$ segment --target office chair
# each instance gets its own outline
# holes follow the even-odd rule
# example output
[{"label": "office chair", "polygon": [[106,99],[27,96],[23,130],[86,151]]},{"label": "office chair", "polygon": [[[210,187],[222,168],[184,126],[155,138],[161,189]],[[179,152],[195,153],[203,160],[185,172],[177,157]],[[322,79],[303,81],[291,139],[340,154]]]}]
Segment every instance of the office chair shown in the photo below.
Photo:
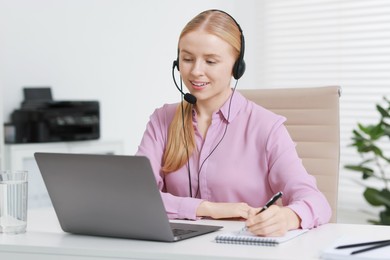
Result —
[{"label": "office chair", "polygon": [[332,209],[332,216],[330,222],[337,222],[337,214],[338,181],[339,171],[340,143],[339,110],[339,99],[341,92],[341,88],[337,86],[329,86],[325,87],[300,88],[268,89],[249,89],[239,90],[245,97],[273,112],[288,118],[285,124],[293,140],[297,144],[296,149],[307,171],[316,178],[318,188],[326,197]]}]

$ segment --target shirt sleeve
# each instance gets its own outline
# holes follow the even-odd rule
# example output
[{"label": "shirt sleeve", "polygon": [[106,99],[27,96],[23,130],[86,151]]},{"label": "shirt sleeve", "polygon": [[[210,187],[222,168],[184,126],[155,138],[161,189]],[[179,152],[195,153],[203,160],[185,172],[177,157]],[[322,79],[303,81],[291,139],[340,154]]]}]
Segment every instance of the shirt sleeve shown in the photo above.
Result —
[{"label": "shirt sleeve", "polygon": [[300,217],[302,228],[312,228],[328,222],[331,216],[331,208],[325,196],[318,190],[315,179],[312,175],[308,174],[302,163],[297,153],[295,145],[283,123],[284,118],[275,124],[273,130],[270,135],[267,144],[267,154],[270,169],[269,176],[269,183],[274,191],[284,191],[283,204],[293,210]]},{"label": "shirt sleeve", "polygon": [[162,158],[166,143],[169,125],[172,120],[175,110],[175,106],[171,105],[165,105],[164,107],[155,110],[153,114],[151,115],[137,152],[135,154],[141,156],[146,156],[150,161],[156,180],[167,214],[170,219],[185,219],[196,220],[196,212],[198,207],[202,200],[196,198],[175,196],[166,192],[165,190],[164,173],[161,172]]}]

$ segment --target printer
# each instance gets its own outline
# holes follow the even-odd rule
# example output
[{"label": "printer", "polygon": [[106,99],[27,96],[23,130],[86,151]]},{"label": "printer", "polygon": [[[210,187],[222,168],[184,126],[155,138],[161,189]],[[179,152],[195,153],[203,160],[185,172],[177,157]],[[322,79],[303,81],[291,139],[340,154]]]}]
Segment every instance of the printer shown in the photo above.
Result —
[{"label": "printer", "polygon": [[51,88],[24,88],[24,100],[21,105],[21,108],[13,111],[11,115],[11,124],[7,124],[13,128],[13,134],[12,138],[5,139],[6,143],[36,143],[49,142],[72,141],[100,139],[100,114],[98,101],[56,101],[52,99]]}]

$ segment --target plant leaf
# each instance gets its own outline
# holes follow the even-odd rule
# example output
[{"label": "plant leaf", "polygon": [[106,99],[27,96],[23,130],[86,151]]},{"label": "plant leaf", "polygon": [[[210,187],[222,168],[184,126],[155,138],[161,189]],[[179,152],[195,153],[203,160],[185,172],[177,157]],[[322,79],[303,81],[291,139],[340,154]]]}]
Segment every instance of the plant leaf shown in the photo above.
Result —
[{"label": "plant leaf", "polygon": [[378,147],[374,145],[372,145],[371,148],[374,153],[378,156],[382,157],[383,155],[382,150]]},{"label": "plant leaf", "polygon": [[386,157],[382,154],[383,155],[379,155],[379,157],[386,161],[388,163],[390,163],[390,159]]},{"label": "plant leaf", "polygon": [[378,110],[382,117],[388,117],[390,116],[386,109],[385,109],[379,105],[376,105],[377,110]]},{"label": "plant leaf", "polygon": [[354,171],[361,172],[362,174],[362,178],[365,179],[366,179],[374,175],[374,170],[370,168],[362,166],[363,165],[345,165],[344,167],[347,169]]},{"label": "plant leaf", "polygon": [[370,223],[376,225],[380,225],[381,223],[379,221],[375,220],[371,220],[373,219],[367,221]]},{"label": "plant leaf", "polygon": [[361,162],[360,165],[365,165],[363,164],[369,163],[375,161],[375,159],[374,158],[371,158],[367,159]]},{"label": "plant leaf", "polygon": [[372,127],[373,129],[373,126],[371,125],[366,126],[361,124],[362,123],[358,123],[358,126],[359,130],[368,135],[369,135],[369,134],[371,130]]},{"label": "plant leaf", "polygon": [[370,168],[359,165],[345,165],[344,167],[347,169],[354,171],[363,172],[372,172],[373,174],[373,170]]},{"label": "plant leaf", "polygon": [[374,141],[379,139],[384,136],[384,130],[382,124],[383,123],[379,123],[378,125],[372,127],[370,130],[369,134],[372,140],[374,140]]},{"label": "plant leaf", "polygon": [[363,194],[368,203],[369,203],[374,206],[383,206],[390,207],[390,191],[386,189],[380,191],[374,188],[366,188],[366,189]]},{"label": "plant leaf", "polygon": [[390,225],[390,211],[386,210],[385,211],[381,211],[379,215],[380,219],[380,224],[385,225]]},{"label": "plant leaf", "polygon": [[385,126],[384,129],[384,135],[390,137],[390,127],[387,123],[383,122],[384,126]]}]

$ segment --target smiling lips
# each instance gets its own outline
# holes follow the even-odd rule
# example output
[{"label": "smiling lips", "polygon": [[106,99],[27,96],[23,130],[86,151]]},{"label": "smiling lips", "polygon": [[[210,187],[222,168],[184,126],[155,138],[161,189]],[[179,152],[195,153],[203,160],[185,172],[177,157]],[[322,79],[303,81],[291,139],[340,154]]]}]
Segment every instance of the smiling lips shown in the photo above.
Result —
[{"label": "smiling lips", "polygon": [[209,83],[210,82],[199,82],[191,81],[192,87],[197,90],[200,90],[205,88]]}]

